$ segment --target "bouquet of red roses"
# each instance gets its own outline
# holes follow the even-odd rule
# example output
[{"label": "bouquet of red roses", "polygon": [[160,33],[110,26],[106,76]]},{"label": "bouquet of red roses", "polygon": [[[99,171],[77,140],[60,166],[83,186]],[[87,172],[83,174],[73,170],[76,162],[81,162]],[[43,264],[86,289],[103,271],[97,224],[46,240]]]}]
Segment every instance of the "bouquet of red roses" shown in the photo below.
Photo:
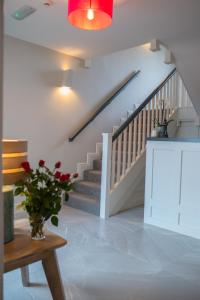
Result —
[{"label": "bouquet of red roses", "polygon": [[18,181],[15,185],[15,194],[16,196],[20,195],[26,197],[22,201],[18,207],[22,207],[29,214],[30,222],[37,222],[41,223],[51,218],[51,223],[56,226],[58,226],[58,214],[61,208],[62,198],[62,193],[65,192],[67,196],[69,191],[73,190],[73,184],[74,180],[78,177],[78,174],[62,173],[60,170],[61,166],[61,162],[57,162],[52,172],[46,165],[44,160],[40,160],[38,166],[35,170],[32,169],[28,161],[22,163],[21,165],[25,172],[25,176],[23,180]]}]

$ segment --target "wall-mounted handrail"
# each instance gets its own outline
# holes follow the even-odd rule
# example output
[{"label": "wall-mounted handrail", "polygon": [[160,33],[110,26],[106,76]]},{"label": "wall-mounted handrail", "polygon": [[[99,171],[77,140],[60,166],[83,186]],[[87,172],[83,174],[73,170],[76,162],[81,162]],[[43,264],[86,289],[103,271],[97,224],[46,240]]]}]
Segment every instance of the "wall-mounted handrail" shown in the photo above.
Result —
[{"label": "wall-mounted handrail", "polygon": [[90,124],[107,106],[111,104],[114,99],[124,90],[127,86],[140,72],[139,70],[137,71],[135,71],[128,76],[124,82],[123,80],[123,82],[117,90],[114,90],[114,91],[109,97],[94,113],[76,132],[70,137],[69,137],[68,141],[71,142]]},{"label": "wall-mounted handrail", "polygon": [[170,78],[175,74],[176,70],[176,68],[173,69],[173,70],[159,86],[149,95],[146,99],[128,118],[116,131],[113,135],[112,140],[113,141],[115,141],[124,130],[124,129],[128,127],[128,126],[134,119],[143,109],[152,99],[163,87]]}]

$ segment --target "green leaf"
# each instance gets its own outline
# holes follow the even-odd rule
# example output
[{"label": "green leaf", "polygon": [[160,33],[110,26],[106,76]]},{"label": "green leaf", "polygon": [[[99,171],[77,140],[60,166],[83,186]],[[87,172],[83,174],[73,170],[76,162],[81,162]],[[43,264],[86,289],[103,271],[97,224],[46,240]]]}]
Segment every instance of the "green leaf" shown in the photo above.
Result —
[{"label": "green leaf", "polygon": [[24,184],[24,181],[22,180],[20,180],[16,182],[15,185],[16,186],[20,186]]},{"label": "green leaf", "polygon": [[21,203],[19,203],[16,207],[17,210],[19,210],[23,208],[24,208],[24,206],[23,202]]},{"label": "green leaf", "polygon": [[15,189],[14,195],[17,196],[21,194],[23,190],[21,187],[19,187]]},{"label": "green leaf", "polygon": [[44,208],[48,208],[46,209],[50,208],[49,202],[48,199],[44,199],[43,204],[44,204]]},{"label": "green leaf", "polygon": [[51,218],[51,222],[54,226],[58,226],[58,217],[56,216],[52,216]]}]

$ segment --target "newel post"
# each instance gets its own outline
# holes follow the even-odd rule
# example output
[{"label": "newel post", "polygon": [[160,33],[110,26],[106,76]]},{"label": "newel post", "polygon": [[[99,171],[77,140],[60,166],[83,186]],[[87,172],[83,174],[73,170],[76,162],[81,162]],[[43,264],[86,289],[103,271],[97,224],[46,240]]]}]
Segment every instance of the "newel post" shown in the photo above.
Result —
[{"label": "newel post", "polygon": [[100,217],[104,219],[108,218],[109,216],[109,197],[110,187],[111,167],[112,145],[112,134],[110,133],[103,133],[103,140],[102,159],[102,168],[101,187],[101,191],[100,210]]}]

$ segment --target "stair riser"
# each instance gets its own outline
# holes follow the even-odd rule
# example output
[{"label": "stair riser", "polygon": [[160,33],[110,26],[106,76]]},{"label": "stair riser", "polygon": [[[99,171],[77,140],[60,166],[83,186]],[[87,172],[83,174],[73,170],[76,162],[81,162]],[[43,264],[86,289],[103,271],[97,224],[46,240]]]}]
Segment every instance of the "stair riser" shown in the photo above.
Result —
[{"label": "stair riser", "polygon": [[100,183],[101,181],[101,174],[97,174],[91,173],[92,172],[86,170],[84,173],[84,180],[89,181]]},{"label": "stair riser", "polygon": [[102,161],[100,160],[94,160],[93,162],[93,166],[94,170],[102,170]]},{"label": "stair riser", "polygon": [[100,205],[95,203],[94,204],[88,203],[79,199],[75,197],[70,196],[69,200],[66,204],[66,205],[76,209],[82,210],[89,213],[99,216],[100,212]]},{"label": "stair riser", "polygon": [[80,183],[77,182],[75,185],[74,190],[75,191],[79,193],[81,193],[92,196],[98,199],[100,199],[100,190],[99,188],[89,187],[85,186]]},{"label": "stair riser", "polygon": [[[97,161],[99,162],[95,162],[94,165],[94,170],[101,170],[102,168],[101,161]],[[116,152],[116,158],[115,160],[117,166],[118,163],[118,156]],[[120,163],[122,166],[123,162],[123,154],[122,152],[121,159],[121,163]],[[126,158],[126,162],[125,166],[127,167],[128,154],[127,152]],[[131,159],[132,161],[133,153],[133,152],[131,152]],[[136,148],[136,152],[137,154],[137,150]]]}]

